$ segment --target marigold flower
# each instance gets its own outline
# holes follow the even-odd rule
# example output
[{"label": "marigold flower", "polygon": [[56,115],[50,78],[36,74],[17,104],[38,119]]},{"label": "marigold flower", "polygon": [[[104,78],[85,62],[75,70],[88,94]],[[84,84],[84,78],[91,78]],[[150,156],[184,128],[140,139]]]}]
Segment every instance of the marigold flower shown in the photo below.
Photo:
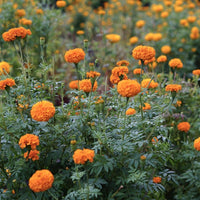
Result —
[{"label": "marigold flower", "polygon": [[188,16],[187,20],[188,20],[189,23],[192,23],[196,21],[196,16]]},{"label": "marigold flower", "polygon": [[66,2],[62,0],[58,0],[56,3],[56,6],[59,8],[65,7],[66,6]]},{"label": "marigold flower", "polygon": [[117,86],[117,90],[120,95],[124,97],[132,97],[136,95],[141,91],[141,87],[139,83],[137,81],[133,80],[123,80],[119,82]]},{"label": "marigold flower", "polygon": [[32,150],[34,150],[37,148],[35,147],[39,145],[39,137],[33,134],[26,134],[22,136],[21,137],[19,141],[19,145],[21,149],[24,149],[25,147],[30,145]]},{"label": "marigold flower", "polygon": [[95,154],[94,150],[89,149],[85,149],[81,150],[82,149],[78,149],[74,152],[73,157],[73,159],[76,165],[77,164],[84,164],[88,161],[92,163],[94,158]]},{"label": "marigold flower", "polygon": [[26,15],[26,13],[24,9],[18,9],[17,11],[16,9],[15,15],[19,17],[22,17]]},{"label": "marigold flower", "polygon": [[167,57],[164,55],[162,55],[158,57],[157,60],[158,63],[166,62],[167,61]]},{"label": "marigold flower", "polygon": [[144,70],[141,70],[141,68],[137,68],[133,70],[133,74],[136,75],[140,75],[142,71],[142,75],[144,72]]},{"label": "marigold flower", "polygon": [[141,155],[143,156],[140,156],[141,161],[142,160],[146,160],[146,156],[145,155]]},{"label": "marigold flower", "polygon": [[167,18],[169,16],[169,12],[165,11],[161,13],[161,17],[163,18]]},{"label": "marigold flower", "polygon": [[141,83],[142,88],[148,88],[146,87],[150,88],[154,88],[158,87],[158,83],[156,81],[155,83],[153,79],[152,81],[149,77],[149,79],[143,79]]},{"label": "marigold flower", "polygon": [[165,87],[165,91],[177,92],[181,90],[182,88],[182,86],[177,84],[169,84]]},{"label": "marigold flower", "polygon": [[181,60],[178,58],[173,58],[175,59],[171,59],[169,62],[169,66],[174,69],[177,68],[183,68],[183,64]]},{"label": "marigold flower", "polygon": [[120,78],[118,75],[115,75],[111,74],[110,78],[110,82],[113,84],[117,84],[122,80],[120,79],[124,80],[128,80],[128,78],[126,74],[125,73],[121,74]]},{"label": "marigold flower", "polygon": [[87,93],[92,91],[96,91],[98,84],[97,86],[97,81],[94,82],[93,88],[92,89],[92,84],[90,79],[84,79],[80,81],[79,84],[79,90],[82,90]]},{"label": "marigold flower", "polygon": [[26,158],[26,160],[31,159],[34,161],[37,160],[39,160],[39,156],[38,156],[40,152],[37,150],[30,150],[30,152],[25,152],[24,154],[24,158]]},{"label": "marigold flower", "polygon": [[31,25],[32,24],[32,20],[29,20],[25,18],[23,18],[19,20],[19,23],[23,25]]},{"label": "marigold flower", "polygon": [[83,30],[79,30],[75,33],[77,33],[77,35],[83,35],[85,32]]},{"label": "marigold flower", "polygon": [[160,33],[154,33],[153,35],[153,39],[154,41],[158,41],[162,39],[162,34]]},{"label": "marigold flower", "polygon": [[133,49],[132,54],[133,57],[137,60],[149,60],[153,58],[154,56],[155,58],[155,53],[156,53],[154,48],[149,46],[144,46],[140,45]]},{"label": "marigold flower", "polygon": [[84,60],[85,56],[85,52],[82,50],[84,49],[78,48],[75,49],[66,51],[65,56],[64,55],[66,62],[72,63],[76,63],[76,64],[80,62],[82,60]]},{"label": "marigold flower", "polygon": [[4,74],[5,75],[10,72],[10,67],[9,63],[3,61],[1,62],[0,63],[0,75]]},{"label": "marigold flower", "polygon": [[134,44],[138,42],[138,37],[134,36],[129,39],[130,44]]},{"label": "marigold flower", "polygon": [[171,47],[167,45],[163,46],[161,49],[162,53],[167,54],[169,54],[171,51]]},{"label": "marigold flower", "polygon": [[176,102],[176,106],[179,107],[180,107],[182,103],[183,102],[179,100]]},{"label": "marigold flower", "polygon": [[116,43],[120,41],[121,37],[120,35],[116,34],[107,34],[106,36],[106,40],[107,39],[112,43]]},{"label": "marigold flower", "polygon": [[152,7],[152,9],[153,11],[159,13],[157,12],[162,12],[163,10],[163,6],[161,4],[155,5],[157,4],[153,4]]},{"label": "marigold flower", "polygon": [[71,145],[75,145],[76,144],[76,140],[71,140],[70,143]]},{"label": "marigold flower", "polygon": [[155,57],[151,58],[150,60],[146,60],[144,61],[144,65],[146,65],[155,61],[156,60]]},{"label": "marigold flower", "polygon": [[152,41],[154,38],[154,33],[147,33],[145,36],[145,40],[148,41]]},{"label": "marigold flower", "polygon": [[153,177],[153,182],[159,184],[157,183],[161,183],[162,179],[161,177]]},{"label": "marigold flower", "polygon": [[198,39],[199,37],[199,31],[198,27],[193,27],[191,30],[190,38],[194,40],[194,39]]},{"label": "marigold flower", "polygon": [[158,141],[157,137],[153,137],[151,141],[153,143],[151,144],[155,144],[159,142]]},{"label": "marigold flower", "polygon": [[193,70],[192,73],[193,75],[200,76],[200,69],[196,69],[198,70]]},{"label": "marigold flower", "polygon": [[8,42],[13,41],[18,38],[22,38],[22,39],[26,37],[27,35],[31,35],[32,34],[30,30],[31,29],[26,29],[22,27],[18,27],[20,28],[13,28],[9,30],[8,31],[3,33],[2,36],[4,40],[4,41]]},{"label": "marigold flower", "polygon": [[151,105],[148,103],[144,103],[145,106],[141,108],[145,111],[146,110],[150,110],[151,109]]},{"label": "marigold flower", "polygon": [[[130,63],[126,60],[121,60],[117,62],[116,65],[119,66],[124,66],[128,67]],[[128,73],[128,72],[127,71],[127,73]]]},{"label": "marigold flower", "polygon": [[86,74],[87,78],[95,78],[100,76],[101,74],[99,72],[93,71],[88,72]]},{"label": "marigold flower", "polygon": [[78,89],[78,84],[79,80],[73,80],[75,81],[71,81],[69,84],[69,87],[72,89]]},{"label": "marigold flower", "polygon": [[177,126],[177,127],[179,131],[188,132],[190,129],[190,124],[187,122],[180,122]]},{"label": "marigold flower", "polygon": [[41,9],[37,9],[36,12],[36,14],[41,15],[45,12]]},{"label": "marigold flower", "polygon": [[54,181],[54,177],[52,173],[48,170],[46,169],[42,169],[44,170],[38,170],[33,174],[29,180],[29,186],[32,191],[37,192],[42,192],[47,190],[51,188]]},{"label": "marigold flower", "polygon": [[129,108],[128,110],[127,108],[126,115],[134,115],[136,112],[136,110],[132,108]]},{"label": "marigold flower", "polygon": [[99,15],[105,15],[106,11],[105,13],[105,10],[100,9],[98,12]]},{"label": "marigold flower", "polygon": [[32,120],[33,119],[37,121],[47,121],[54,116],[55,112],[55,108],[53,104],[54,103],[52,103],[48,101],[43,100],[43,101],[38,102],[32,106],[31,113]]},{"label": "marigold flower", "polygon": [[7,86],[11,87],[15,85],[15,80],[10,78],[6,78],[8,79],[2,80],[0,82],[0,90],[4,90],[7,88],[5,87],[9,87]]},{"label": "marigold flower", "polygon": [[194,140],[194,148],[198,151],[200,151],[200,137]]},{"label": "marigold flower", "polygon": [[145,25],[145,21],[144,20],[140,20],[136,22],[136,26],[137,28],[141,28]]},{"label": "marigold flower", "polygon": [[115,76],[119,76],[120,78],[120,76],[128,73],[129,71],[127,67],[123,66],[118,66],[120,67],[114,67],[112,70],[112,74]]}]

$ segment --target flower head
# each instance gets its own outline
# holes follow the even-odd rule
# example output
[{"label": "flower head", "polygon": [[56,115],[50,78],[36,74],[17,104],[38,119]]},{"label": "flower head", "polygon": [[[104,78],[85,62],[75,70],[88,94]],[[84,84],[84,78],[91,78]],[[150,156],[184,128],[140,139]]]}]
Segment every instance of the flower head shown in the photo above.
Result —
[{"label": "flower head", "polygon": [[30,150],[30,152],[25,152],[24,154],[24,158],[26,158],[26,160],[31,159],[34,161],[37,160],[39,160],[39,156],[38,156],[40,152],[37,150]]},{"label": "flower head", "polygon": [[0,75],[4,74],[5,76],[7,72],[8,74],[10,71],[10,67],[9,63],[3,61],[1,62],[0,63]]},{"label": "flower head", "polygon": [[194,140],[194,148],[198,151],[200,151],[200,137]]},{"label": "flower head", "polygon": [[53,104],[54,103],[52,103],[48,101],[43,100],[43,101],[38,102],[32,106],[31,113],[32,120],[33,119],[37,121],[47,121],[54,116],[55,112],[55,108]]},{"label": "flower head", "polygon": [[198,70],[193,70],[192,73],[193,75],[200,76],[200,69],[196,69]]},{"label": "flower head", "polygon": [[158,57],[157,60],[158,63],[166,62],[167,61],[167,57],[164,55],[162,55]]},{"label": "flower head", "polygon": [[66,2],[62,0],[59,0],[56,2],[56,6],[60,8],[61,8],[66,6]]},{"label": "flower head", "polygon": [[155,58],[155,53],[156,53],[154,48],[149,46],[144,46],[140,45],[133,49],[132,54],[133,57],[138,60],[149,60],[153,58],[154,56]]},{"label": "flower head", "polygon": [[167,54],[169,54],[171,51],[171,47],[167,45],[164,46],[163,45],[161,49],[162,53]]},{"label": "flower head", "polygon": [[183,64],[179,58],[173,58],[175,59],[171,59],[169,62],[169,66],[174,69],[177,68],[183,68]]},{"label": "flower head", "polygon": [[88,72],[86,74],[87,78],[95,78],[100,76],[101,74],[99,72],[93,71]]},{"label": "flower head", "polygon": [[5,90],[7,86],[11,87],[15,85],[15,80],[10,78],[6,78],[8,79],[2,80],[0,82],[0,90]]},{"label": "flower head", "polygon": [[85,52],[82,50],[84,49],[78,48],[75,49],[66,51],[65,56],[64,55],[66,62],[72,63],[76,63],[76,64],[80,62],[82,60],[84,60],[85,56]]},{"label": "flower head", "polygon": [[132,97],[136,95],[141,91],[141,87],[139,83],[137,81],[133,80],[123,80],[119,82],[117,86],[117,90],[120,95],[124,97]]},{"label": "flower head", "polygon": [[134,36],[129,39],[130,44],[134,44],[138,42],[138,37]]},{"label": "flower head", "polygon": [[76,165],[77,164],[84,164],[88,161],[92,163],[93,161],[93,157],[94,159],[95,154],[94,150],[89,149],[85,149],[81,150],[82,149],[78,149],[74,152],[73,157],[73,159]]},{"label": "flower head", "polygon": [[165,87],[165,91],[177,92],[181,90],[182,88],[182,86],[177,84],[169,84]]},{"label": "flower head", "polygon": [[110,41],[112,43],[116,43],[120,41],[121,37],[120,35],[116,34],[107,34],[106,37],[106,39]]},{"label": "flower head", "polygon": [[142,88],[148,88],[146,87],[150,88],[154,88],[158,87],[158,83],[156,82],[153,81],[155,80],[147,79],[143,79],[141,83]]},{"label": "flower head", "polygon": [[136,112],[136,110],[132,108],[129,108],[128,110],[127,108],[126,115],[134,115]]},{"label": "flower head", "polygon": [[48,170],[46,169],[42,169],[44,170],[38,170],[33,174],[29,180],[29,186],[32,191],[37,192],[42,192],[47,190],[51,188],[54,181],[54,177],[52,173]]},{"label": "flower head", "polygon": [[78,84],[79,80],[73,80],[75,81],[71,81],[69,84],[69,87],[72,89],[78,89]]},{"label": "flower head", "polygon": [[145,25],[145,21],[144,20],[140,20],[136,22],[136,26],[137,28],[141,28]]},{"label": "flower head", "polygon": [[190,124],[187,122],[180,122],[177,127],[179,131],[188,132],[190,129]]},{"label": "flower head", "polygon": [[119,66],[124,66],[128,67],[130,63],[126,60],[121,60],[117,62],[116,65]]},{"label": "flower head", "polygon": [[162,179],[161,177],[153,177],[153,182],[156,183],[161,183]]},{"label": "flower head", "polygon": [[137,68],[133,70],[133,74],[136,75],[140,75],[142,73],[143,75],[144,71],[145,70],[141,70],[141,68]]},{"label": "flower head", "polygon": [[145,111],[146,110],[150,110],[151,109],[151,105],[148,103],[144,103],[145,106],[141,108]]},{"label": "flower head", "polygon": [[17,11],[16,9],[15,15],[19,17],[22,17],[26,15],[26,13],[24,9],[18,9]]},{"label": "flower head", "polygon": [[31,149],[34,150],[37,148],[35,147],[39,145],[39,137],[33,134],[26,134],[22,136],[19,141],[19,145],[21,149],[23,149],[28,146],[31,146]]},{"label": "flower head", "polygon": [[80,81],[79,84],[79,90],[82,90],[87,93],[92,91],[96,91],[98,84],[97,86],[97,81],[94,82],[93,89],[92,87],[92,83],[90,79],[84,79]]}]

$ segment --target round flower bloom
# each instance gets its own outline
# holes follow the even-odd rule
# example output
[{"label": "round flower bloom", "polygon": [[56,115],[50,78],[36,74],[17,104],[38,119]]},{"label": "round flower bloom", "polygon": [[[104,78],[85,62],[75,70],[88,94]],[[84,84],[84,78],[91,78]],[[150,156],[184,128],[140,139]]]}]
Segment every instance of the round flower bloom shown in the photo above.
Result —
[{"label": "round flower bloom", "polygon": [[152,58],[149,60],[144,60],[144,65],[146,65],[155,61],[156,60],[154,56],[153,58]]},{"label": "round flower bloom", "polygon": [[141,68],[137,68],[133,70],[133,74],[138,75],[142,74],[141,73],[141,71],[143,75],[144,71],[145,70],[141,70]]},{"label": "round flower bloom", "polygon": [[147,33],[145,36],[145,40],[148,41],[152,41],[154,38],[154,33]]},{"label": "round flower bloom", "polygon": [[98,11],[99,16],[100,15],[105,15],[106,14],[105,10],[101,9]]},{"label": "round flower bloom", "polygon": [[136,26],[137,28],[141,28],[145,25],[145,21],[144,20],[140,20],[136,22]]},{"label": "round flower bloom", "polygon": [[158,5],[154,4],[153,3],[152,8],[153,11],[159,13],[157,12],[162,12],[163,10],[163,5],[159,4]]},{"label": "round flower bloom", "polygon": [[198,151],[200,151],[200,137],[194,140],[194,148]]},{"label": "round flower bloom", "polygon": [[200,69],[196,69],[198,70],[193,70],[192,73],[193,75],[200,76]]},{"label": "round flower bloom", "polygon": [[86,74],[87,78],[95,78],[100,76],[101,74],[99,72],[93,71],[88,72]]},{"label": "round flower bloom", "polygon": [[112,70],[112,74],[115,76],[121,77],[120,76],[128,73],[129,71],[127,67],[123,66],[118,66],[120,67],[114,67]]},{"label": "round flower bloom", "polygon": [[4,74],[5,75],[10,72],[10,67],[9,63],[3,61],[1,62],[0,63],[0,75]]},{"label": "round flower bloom", "polygon": [[64,55],[66,62],[72,63],[76,63],[76,64],[80,62],[82,60],[84,60],[85,56],[85,52],[82,50],[84,49],[78,48],[75,49],[66,51],[65,56]]},{"label": "round flower bloom", "polygon": [[76,165],[77,164],[84,164],[88,161],[92,163],[94,158],[95,154],[94,150],[89,149],[85,149],[81,150],[82,149],[78,149],[74,152],[73,157],[73,159]]},{"label": "round flower bloom", "polygon": [[162,39],[162,34],[160,33],[154,33],[153,38],[154,41],[158,41]]},{"label": "round flower bloom", "polygon": [[19,23],[25,25],[31,25],[32,24],[32,20],[29,20],[25,18],[23,18],[19,20]]},{"label": "round flower bloom", "polygon": [[52,173],[48,170],[46,169],[42,169],[44,170],[38,170],[33,174],[29,180],[29,186],[32,191],[37,192],[42,192],[47,190],[51,188],[54,181],[54,177]]},{"label": "round flower bloom", "polygon": [[140,156],[141,161],[142,160],[146,160],[146,156],[145,155],[141,155],[143,156]]},{"label": "round flower bloom", "polygon": [[179,131],[188,132],[190,129],[190,124],[187,122],[180,122],[177,126],[177,127]]},{"label": "round flower bloom", "polygon": [[156,82],[153,81],[155,80],[147,79],[143,79],[141,83],[142,88],[148,88],[146,87],[150,88],[154,88],[158,87],[158,83]]},{"label": "round flower bloom", "polygon": [[126,60],[121,60],[117,62],[116,65],[119,66],[124,66],[128,67],[130,63]]},{"label": "round flower bloom", "polygon": [[136,110],[132,108],[129,108],[128,110],[127,108],[126,115],[134,115],[136,112]]},{"label": "round flower bloom", "polygon": [[177,84],[169,84],[165,87],[165,91],[177,92],[181,90],[182,88],[182,86]]},{"label": "round flower bloom", "polygon": [[17,11],[16,9],[15,15],[19,17],[22,17],[26,15],[26,13],[24,9],[18,9]]},{"label": "round flower bloom", "polygon": [[78,89],[78,84],[79,80],[73,80],[75,81],[71,81],[69,84],[69,87],[72,89]]},{"label": "round flower bloom", "polygon": [[116,43],[120,41],[121,37],[120,35],[116,34],[107,34],[106,36],[106,40],[107,39],[112,43]]},{"label": "round flower bloom", "polygon": [[169,66],[174,69],[177,68],[183,68],[183,64],[179,58],[173,58],[175,59],[171,59],[169,62]]},{"label": "round flower bloom", "polygon": [[35,147],[39,145],[39,137],[33,134],[26,134],[22,136],[21,137],[18,144],[19,144],[20,148],[23,149],[27,146],[28,146],[30,145],[32,150],[34,150],[37,148]]},{"label": "round flower bloom", "polygon": [[167,18],[169,16],[169,12],[165,11],[164,10],[161,14],[162,19],[163,18]]},{"label": "round flower bloom", "polygon": [[176,107],[180,107],[182,103],[182,101],[178,100],[176,103]]},{"label": "round flower bloom", "polygon": [[5,90],[7,86],[11,87],[15,85],[15,80],[10,78],[6,78],[8,79],[2,80],[0,82],[0,90]]},{"label": "round flower bloom", "polygon": [[42,9],[37,9],[36,12],[36,14],[41,15],[44,13]]},{"label": "round flower bloom", "polygon": [[130,44],[134,44],[138,42],[138,37],[134,36],[129,39]]},{"label": "round flower bloom", "polygon": [[122,73],[120,77],[117,75],[115,75],[111,74],[110,78],[110,82],[113,84],[117,84],[122,80],[120,79],[124,80],[128,80],[128,78],[126,74],[124,73]]},{"label": "round flower bloom", "polygon": [[20,28],[13,28],[9,30],[8,31],[3,33],[2,36],[4,40],[4,41],[8,42],[13,41],[18,38],[22,38],[22,39],[26,37],[27,35],[31,35],[32,34],[30,30],[31,29],[26,29],[22,27],[18,27]]},{"label": "round flower bloom", "polygon": [[87,93],[92,91],[96,91],[98,84],[97,86],[97,81],[94,82],[93,88],[92,89],[92,84],[90,79],[84,79],[80,81],[79,84],[79,90],[82,90]]},{"label": "round flower bloom", "polygon": [[32,106],[31,113],[32,120],[33,119],[37,121],[47,121],[54,116],[55,112],[55,108],[53,104],[54,103],[52,103],[48,101],[43,100],[43,101],[38,102]]},{"label": "round flower bloom", "polygon": [[145,106],[141,108],[145,111],[146,110],[150,110],[151,109],[151,105],[147,103],[144,103]]},{"label": "round flower bloom", "polygon": [[154,48],[149,46],[144,46],[140,45],[133,49],[132,54],[133,57],[137,60],[149,60],[153,58],[154,56],[155,58],[155,53],[156,53]]},{"label": "round flower bloom", "polygon": [[75,33],[77,33],[77,35],[83,35],[85,32],[83,30],[79,30]]},{"label": "round flower bloom", "polygon": [[137,81],[133,80],[123,80],[119,82],[117,86],[117,90],[120,95],[124,97],[132,97],[136,95],[141,91],[141,87],[139,83]]},{"label": "round flower bloom", "polygon": [[66,6],[66,2],[62,0],[58,0],[56,3],[56,6],[59,8],[65,7]]},{"label": "round flower bloom", "polygon": [[153,177],[153,182],[156,183],[161,183],[162,179],[161,177]]},{"label": "round flower bloom", "polygon": [[30,150],[30,152],[25,152],[24,154],[24,158],[26,158],[26,160],[31,159],[34,161],[37,160],[39,160],[39,156],[38,156],[40,152],[36,150]]},{"label": "round flower bloom", "polygon": [[167,54],[169,54],[171,51],[171,47],[167,45],[164,46],[163,45],[161,49],[162,53]]},{"label": "round flower bloom", "polygon": [[191,30],[190,38],[194,40],[194,39],[198,39],[199,37],[199,31],[198,27],[193,27]]},{"label": "round flower bloom", "polygon": [[157,60],[158,63],[166,62],[167,61],[167,57],[164,55],[162,55],[158,57]]}]

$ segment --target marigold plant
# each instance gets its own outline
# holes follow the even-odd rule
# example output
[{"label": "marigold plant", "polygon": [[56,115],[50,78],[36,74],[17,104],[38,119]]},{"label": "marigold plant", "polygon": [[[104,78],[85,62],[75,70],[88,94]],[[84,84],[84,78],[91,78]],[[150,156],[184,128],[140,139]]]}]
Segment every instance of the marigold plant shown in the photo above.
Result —
[{"label": "marigold plant", "polygon": [[83,164],[83,165],[88,161],[92,163],[94,158],[95,154],[94,150],[89,149],[85,149],[81,150],[82,149],[78,149],[74,152],[73,157],[73,159],[76,165],[77,164]]},{"label": "marigold plant", "polygon": [[82,50],[84,49],[78,48],[75,49],[66,51],[65,56],[64,54],[65,60],[66,62],[73,63],[77,64],[78,63],[82,60],[84,60],[85,56],[85,52]]}]

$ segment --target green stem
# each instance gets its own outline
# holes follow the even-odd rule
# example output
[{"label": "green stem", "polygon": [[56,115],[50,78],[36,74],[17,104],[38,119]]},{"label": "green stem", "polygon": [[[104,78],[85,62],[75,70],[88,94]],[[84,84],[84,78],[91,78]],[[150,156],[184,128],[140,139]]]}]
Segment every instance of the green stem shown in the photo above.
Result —
[{"label": "green stem", "polygon": [[140,94],[140,99],[141,111],[141,118],[143,121],[143,107],[142,94]]}]

